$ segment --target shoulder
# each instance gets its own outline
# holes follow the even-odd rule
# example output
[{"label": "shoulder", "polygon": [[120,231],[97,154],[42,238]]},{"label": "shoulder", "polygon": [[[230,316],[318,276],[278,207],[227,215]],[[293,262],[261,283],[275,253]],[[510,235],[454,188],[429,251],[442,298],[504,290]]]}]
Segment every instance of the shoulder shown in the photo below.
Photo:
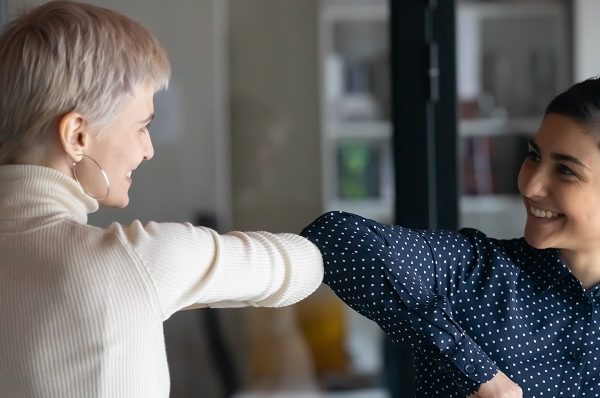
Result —
[{"label": "shoulder", "polygon": [[520,251],[525,249],[528,246],[522,237],[519,237],[507,239],[502,239],[488,236],[487,234],[477,229],[471,228],[462,228],[457,233],[473,244],[491,250],[512,251],[516,250]]},{"label": "shoulder", "polygon": [[457,231],[438,230],[434,231],[420,231],[421,234],[428,243],[434,252],[443,253],[462,253],[463,256],[475,256],[481,259],[491,256],[500,256],[513,259],[523,256],[524,251],[532,249],[526,243],[523,238],[501,239],[490,237],[483,232],[473,228],[463,228]]},{"label": "shoulder", "polygon": [[90,263],[102,263],[104,268],[109,268],[117,257],[121,263],[125,259],[132,261],[136,261],[135,256],[126,241],[122,237],[121,231],[127,229],[123,225],[114,223],[110,226],[105,228],[87,224],[81,224],[74,221],[69,221],[62,224],[56,236],[63,240],[63,245],[69,245],[73,250],[65,250],[66,254],[72,253],[73,256],[88,258]]},{"label": "shoulder", "polygon": [[507,239],[500,239],[487,236],[484,232],[471,228],[463,228],[458,232],[468,240],[479,257],[486,262],[521,267],[528,262],[526,260],[532,256],[544,256],[544,251],[536,249],[528,245],[523,237]]}]

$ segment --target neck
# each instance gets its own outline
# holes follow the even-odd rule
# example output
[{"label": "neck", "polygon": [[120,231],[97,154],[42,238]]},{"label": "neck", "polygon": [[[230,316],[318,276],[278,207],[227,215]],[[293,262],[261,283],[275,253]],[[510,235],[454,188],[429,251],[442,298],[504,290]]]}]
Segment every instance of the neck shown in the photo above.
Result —
[{"label": "neck", "polygon": [[585,251],[561,250],[561,255],[571,272],[582,284],[586,289],[600,283],[600,249],[595,249],[593,250]]},{"label": "neck", "polygon": [[63,173],[73,178],[72,166],[68,157],[64,152],[55,150],[48,150],[44,152],[32,150],[17,157],[15,163],[18,164],[25,164],[42,166],[54,169]]}]

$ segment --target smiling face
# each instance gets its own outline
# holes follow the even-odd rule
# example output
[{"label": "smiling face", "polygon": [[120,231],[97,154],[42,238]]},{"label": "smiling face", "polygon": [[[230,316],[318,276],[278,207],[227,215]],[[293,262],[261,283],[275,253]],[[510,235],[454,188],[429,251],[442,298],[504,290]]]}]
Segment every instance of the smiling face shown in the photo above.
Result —
[{"label": "smiling face", "polygon": [[[154,115],[153,101],[154,89],[153,85],[138,85],[133,92],[131,100],[124,106],[111,124],[105,128],[103,132],[92,136],[86,154],[94,159],[106,172],[110,185],[109,195],[104,199],[99,201],[100,205],[114,207],[125,207],[129,202],[128,192],[132,182],[132,172],[139,166],[142,161],[151,159],[154,153],[148,127]],[[94,184],[105,184],[97,170]],[[89,166],[85,169],[94,169]]]},{"label": "smiling face", "polygon": [[527,220],[525,228],[525,239],[532,246],[538,248],[556,248],[583,252],[597,249],[600,242],[600,152],[597,139],[582,126],[569,117],[550,113],[543,120],[539,131],[531,141],[528,155],[519,171],[518,184],[527,212]]}]

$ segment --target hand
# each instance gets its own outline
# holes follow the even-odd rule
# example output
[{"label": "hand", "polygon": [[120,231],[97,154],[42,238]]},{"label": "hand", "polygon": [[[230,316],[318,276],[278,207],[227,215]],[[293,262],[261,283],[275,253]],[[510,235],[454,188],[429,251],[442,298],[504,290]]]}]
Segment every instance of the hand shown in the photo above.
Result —
[{"label": "hand", "polygon": [[494,377],[489,381],[480,385],[480,386],[476,393],[469,396],[466,398],[523,398],[522,390],[518,385],[511,380],[502,372],[498,371]]}]

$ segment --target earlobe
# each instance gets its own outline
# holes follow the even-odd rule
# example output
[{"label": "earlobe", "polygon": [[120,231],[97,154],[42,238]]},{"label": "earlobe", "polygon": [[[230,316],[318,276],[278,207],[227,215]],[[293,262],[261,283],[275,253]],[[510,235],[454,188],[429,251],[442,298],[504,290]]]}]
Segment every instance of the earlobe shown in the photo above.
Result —
[{"label": "earlobe", "polygon": [[65,152],[72,160],[77,162],[81,159],[82,155],[86,153],[89,139],[83,116],[81,114],[74,112],[70,112],[61,117],[58,124],[58,129],[59,139],[62,147]]}]

